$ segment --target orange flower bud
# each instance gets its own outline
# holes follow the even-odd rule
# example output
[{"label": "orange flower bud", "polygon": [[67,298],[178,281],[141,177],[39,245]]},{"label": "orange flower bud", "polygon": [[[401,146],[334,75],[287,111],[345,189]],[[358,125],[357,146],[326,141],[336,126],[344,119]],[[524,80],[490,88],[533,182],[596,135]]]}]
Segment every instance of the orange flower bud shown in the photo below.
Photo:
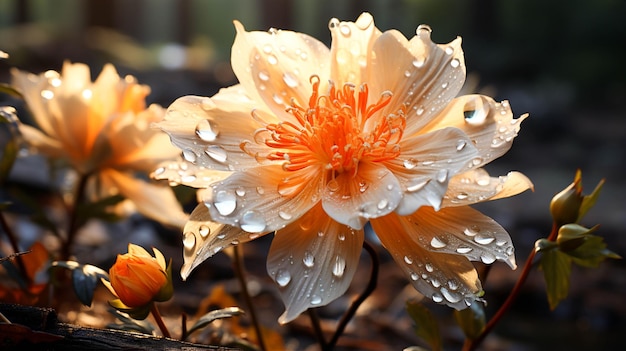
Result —
[{"label": "orange flower bud", "polygon": [[143,306],[154,300],[164,286],[169,283],[164,259],[162,254],[158,250],[154,249],[156,257],[151,256],[146,250],[139,246],[133,244],[129,244],[128,254],[118,255],[115,263],[109,271],[110,287],[111,291],[120,299],[122,303],[131,308]]}]

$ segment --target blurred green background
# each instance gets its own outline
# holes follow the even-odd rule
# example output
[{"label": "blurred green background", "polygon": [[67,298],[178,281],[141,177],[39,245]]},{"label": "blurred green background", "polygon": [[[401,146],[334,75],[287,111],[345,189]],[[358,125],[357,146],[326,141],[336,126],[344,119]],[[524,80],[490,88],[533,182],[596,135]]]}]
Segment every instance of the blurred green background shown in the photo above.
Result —
[{"label": "blurred green background", "polygon": [[[626,225],[626,67],[626,1],[620,0],[368,0],[258,0],[90,0],[0,0],[0,49],[10,55],[10,59],[0,61],[0,80],[7,83],[10,66],[37,73],[60,68],[64,60],[89,63],[94,78],[104,63],[113,62],[121,74],[132,74],[153,88],[149,100],[166,106],[179,96],[191,94],[210,96],[220,88],[236,82],[228,63],[234,34],[233,20],[238,18],[248,30],[266,30],[272,27],[305,32],[329,44],[328,19],[355,20],[362,11],[373,13],[378,29],[396,28],[410,38],[419,24],[430,24],[435,42],[446,43],[461,35],[469,78],[469,88],[511,102],[515,114],[530,113],[511,151],[488,167],[493,174],[503,174],[512,169],[523,171],[535,182],[535,192],[479,207],[510,230],[521,262],[537,238],[547,235],[550,225],[548,206],[551,197],[571,182],[577,168],[582,169],[585,188],[590,192],[601,178],[606,178],[604,192],[584,223],[588,225],[602,224],[599,234],[605,236],[610,248],[623,256],[626,252],[623,230]],[[572,297],[549,315],[539,273],[508,319],[497,329],[497,333],[518,341],[515,350],[571,349],[612,349],[621,347],[626,323],[626,267],[622,261],[604,262],[599,270],[574,269]]]}]

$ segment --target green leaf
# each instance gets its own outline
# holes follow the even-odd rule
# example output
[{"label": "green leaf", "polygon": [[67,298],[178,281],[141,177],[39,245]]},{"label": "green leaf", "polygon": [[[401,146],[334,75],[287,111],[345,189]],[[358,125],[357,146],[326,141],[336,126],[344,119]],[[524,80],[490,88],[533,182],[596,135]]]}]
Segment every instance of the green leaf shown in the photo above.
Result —
[{"label": "green leaf", "polygon": [[412,318],[416,325],[415,329],[416,335],[426,341],[431,347],[433,351],[442,351],[442,343],[439,328],[437,321],[426,307],[420,303],[412,301],[407,301],[407,311],[410,317]]},{"label": "green leaf", "polygon": [[143,320],[136,320],[131,317],[126,313],[117,310],[113,308],[109,308],[108,312],[112,314],[119,320],[123,323],[121,324],[117,324],[113,323],[107,325],[107,328],[120,330],[131,331],[136,331],[145,334],[152,335],[155,329],[153,325],[147,321]]},{"label": "green leaf", "polygon": [[584,196],[580,207],[579,212],[578,218],[576,222],[579,222],[583,217],[595,204],[604,183],[604,178],[598,184],[591,194]]},{"label": "green leaf", "polygon": [[191,333],[203,328],[214,321],[218,319],[229,318],[241,315],[245,313],[243,310],[237,307],[229,307],[221,309],[212,311],[202,316],[187,332],[188,337]]},{"label": "green leaf", "polygon": [[474,340],[480,335],[486,324],[486,317],[483,304],[475,301],[470,307],[462,310],[455,310],[454,315],[457,323],[461,328],[468,339]]},{"label": "green leaf", "polygon": [[571,259],[569,256],[557,249],[544,251],[539,262],[540,268],[543,272],[548,300],[551,310],[554,310],[562,300],[566,298],[568,294],[570,284],[571,264]]},{"label": "green leaf", "polygon": [[74,291],[81,303],[87,306],[91,306],[94,292],[101,278],[108,279],[108,273],[98,267],[91,265],[83,264],[73,261],[56,261],[51,264],[52,267],[62,267],[72,271],[72,282]]},{"label": "green leaf", "polygon": [[581,266],[593,268],[599,266],[599,264],[607,258],[612,258],[617,259],[621,258],[620,256],[606,248],[607,246],[602,237],[590,234],[585,236],[585,242],[573,250],[566,253],[571,257],[573,262]]},{"label": "green leaf", "polygon": [[[17,127],[17,119],[14,109],[9,107],[0,107],[0,125],[6,125],[11,136],[3,145],[0,145],[3,149],[2,152],[2,156],[0,159],[0,185],[7,179],[11,169],[17,157],[19,149],[18,138],[19,133]],[[1,130],[0,133],[4,133]]]},{"label": "green leaf", "polygon": [[109,305],[119,311],[128,314],[132,318],[138,320],[143,320],[147,318],[151,311],[151,308],[153,304],[152,302],[142,306],[132,308],[127,306],[119,299],[108,300]]}]

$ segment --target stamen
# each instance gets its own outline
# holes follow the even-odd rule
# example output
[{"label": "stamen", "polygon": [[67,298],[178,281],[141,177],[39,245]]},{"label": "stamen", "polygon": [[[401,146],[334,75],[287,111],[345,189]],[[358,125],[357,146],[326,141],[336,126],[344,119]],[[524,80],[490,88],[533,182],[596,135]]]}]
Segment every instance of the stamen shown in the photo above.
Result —
[{"label": "stamen", "polygon": [[306,108],[298,105],[293,98],[287,112],[293,115],[297,122],[268,123],[255,134],[255,141],[276,150],[266,155],[266,159],[272,161],[284,161],[283,169],[291,171],[301,170],[316,164],[332,172],[331,179],[338,173],[348,171],[355,175],[360,161],[379,162],[390,160],[398,156],[400,152],[399,143],[406,125],[405,106],[387,115],[379,113],[391,103],[392,95],[390,91],[383,92],[376,103],[368,105],[369,90],[367,84],[362,84],[357,93],[355,85],[347,83],[338,90],[331,80],[328,95],[319,95],[320,81],[319,76],[310,77],[312,92]]}]

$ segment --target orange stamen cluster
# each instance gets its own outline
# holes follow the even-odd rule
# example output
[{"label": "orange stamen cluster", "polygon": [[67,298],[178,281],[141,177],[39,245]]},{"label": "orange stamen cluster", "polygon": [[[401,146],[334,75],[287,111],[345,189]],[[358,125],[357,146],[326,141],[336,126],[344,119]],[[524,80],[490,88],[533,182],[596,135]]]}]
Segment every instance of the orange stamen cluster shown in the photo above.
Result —
[{"label": "orange stamen cluster", "polygon": [[354,84],[345,84],[339,91],[332,84],[328,96],[319,94],[319,77],[311,76],[312,92],[307,109],[293,103],[288,111],[297,119],[298,123],[283,122],[276,124],[268,124],[261,132],[270,134],[264,141],[266,145],[277,150],[267,155],[268,160],[285,160],[284,169],[292,171],[299,170],[314,164],[323,164],[326,169],[338,173],[349,171],[356,174],[359,162],[363,160],[378,162],[393,159],[401,153],[399,145],[406,123],[404,107],[394,114],[382,115],[377,113],[389,104],[392,97],[391,92],[384,92],[376,103],[368,105],[368,88],[364,83],[356,95]]}]

